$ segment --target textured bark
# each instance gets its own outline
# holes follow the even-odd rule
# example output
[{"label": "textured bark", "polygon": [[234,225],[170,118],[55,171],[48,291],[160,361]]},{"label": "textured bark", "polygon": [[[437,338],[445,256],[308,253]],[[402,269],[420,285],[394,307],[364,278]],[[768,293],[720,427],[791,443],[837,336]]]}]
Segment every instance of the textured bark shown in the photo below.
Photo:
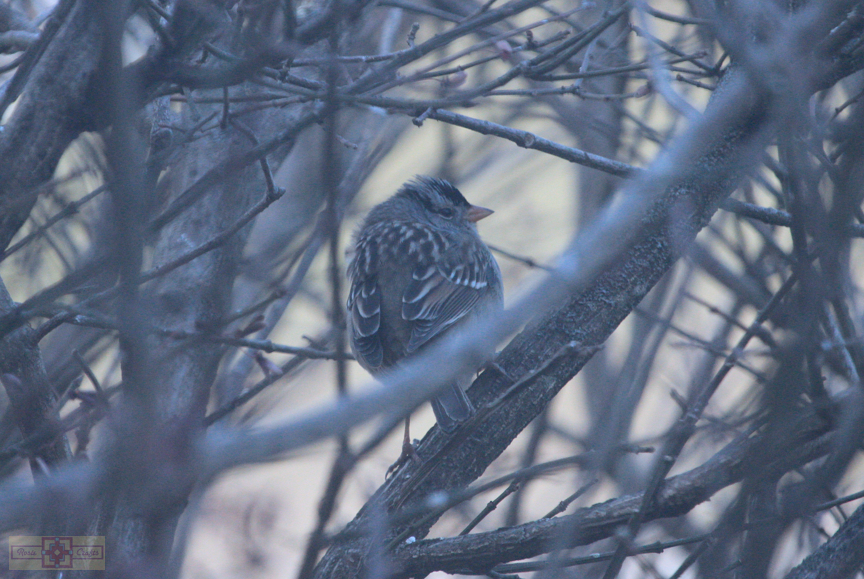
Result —
[{"label": "textured bark", "polygon": [[[148,364],[145,388],[153,403],[149,439],[130,445],[140,456],[140,463],[118,478],[126,488],[106,506],[103,530],[115,550],[116,565],[159,566],[165,562],[146,558],[155,553],[169,554],[177,519],[185,506],[191,483],[183,466],[189,458],[190,446],[204,429],[203,419],[210,392],[224,349],[202,340],[180,341],[166,333],[148,332],[145,339]],[[223,321],[230,309],[233,284],[251,226],[247,225],[220,246],[144,286],[141,292],[142,318],[155,329],[194,334],[201,331],[221,331]],[[228,229],[267,192],[261,168],[257,163],[228,175],[212,186],[194,203],[160,230],[153,249],[153,262],[156,267],[173,261]],[[165,205],[173,204],[202,175],[215,166],[250,150],[254,145],[243,132],[229,125],[182,147],[177,156],[178,162],[160,183]],[[123,479],[137,471],[143,477],[154,468],[164,469],[165,482],[158,485],[162,494],[160,507],[157,512],[133,481]],[[246,125],[257,136],[269,138],[294,120],[292,116],[267,112],[244,118]],[[129,442],[119,444],[129,452]],[[184,124],[193,124],[194,120],[186,119]]]},{"label": "textured bark", "polygon": [[93,17],[93,11],[98,9],[99,2],[92,0],[77,0],[57,33],[32,71],[22,96],[0,136],[0,209],[0,248],[5,248],[27,218],[37,198],[36,187],[50,179],[63,152],[85,127],[98,89],[97,76],[104,37],[98,19]]},{"label": "textured bark", "polygon": [[[148,370],[144,387],[153,402],[151,418],[155,426],[148,434],[149,441],[118,441],[118,448],[128,456],[140,452],[140,464],[126,466],[128,472],[116,474],[125,488],[105,506],[104,531],[115,552],[114,571],[127,567],[165,569],[165,556],[170,553],[178,518],[184,510],[194,477],[188,466],[195,442],[204,430],[204,413],[226,348],[198,339],[179,340],[172,333],[223,332],[232,304],[233,288],[240,272],[244,249],[252,227],[250,223],[215,249],[141,287],[141,308],[150,330],[144,338]],[[171,166],[158,184],[154,195],[160,205],[152,210],[161,216],[171,211],[171,217],[160,220],[152,255],[154,268],[169,263],[220,235],[268,193],[259,157],[252,154],[260,142],[268,149],[273,168],[293,149],[294,139],[282,138],[286,135],[297,135],[311,123],[310,110],[321,108],[316,103],[287,109],[269,108],[241,115],[221,127],[209,130],[196,140],[182,145],[173,155]],[[221,103],[183,109],[186,116],[175,122],[188,128],[210,113],[222,113]],[[149,478],[155,469],[165,478],[143,492],[130,472]],[[234,95],[253,97],[267,91],[258,86],[246,85],[232,89]],[[343,172],[356,153],[346,153],[339,170]],[[205,96],[221,97],[222,91],[198,92]],[[242,388],[245,375],[239,375],[237,387]],[[221,168],[221,172],[214,179],[212,170]]]},{"label": "textured bark", "polygon": [[786,575],[786,579],[845,579],[856,575],[864,563],[864,505],[858,507],[831,538]]},{"label": "textured bark", "polygon": [[[586,545],[614,535],[617,529],[639,511],[643,498],[642,492],[579,509],[570,515],[536,521],[522,525],[459,537],[422,541],[400,546],[393,555],[392,568],[394,577],[421,576],[436,570],[465,574],[485,574],[497,564],[532,557],[558,549]],[[699,467],[666,480],[646,516],[647,521],[683,515],[721,489],[737,482],[757,470],[760,478],[772,474],[780,475],[820,457],[830,450],[831,436],[820,436],[825,427],[817,419],[802,423],[788,454],[766,463],[760,447],[764,442],[759,438],[736,440]]]},{"label": "textured bark", "polygon": [[[0,135],[0,204],[0,248],[5,248],[26,220],[38,196],[37,187],[50,179],[63,152],[82,131],[104,128],[107,122],[103,79],[99,77],[105,37],[98,15],[103,8],[99,0],[63,0],[58,11],[65,18],[53,38],[49,38],[42,54],[32,54],[38,61],[26,77],[13,79],[10,88],[25,79],[19,101]],[[163,48],[127,68],[125,82],[140,89],[140,93],[135,95],[136,106],[144,105],[151,89],[160,82],[185,73],[191,76],[206,76],[213,86],[233,85],[241,82],[259,69],[264,61],[255,59],[229,70],[208,70],[185,66],[174,49]],[[183,18],[175,18],[174,37],[187,43],[199,36],[207,25],[206,3],[190,2]],[[303,42],[311,44],[321,39],[335,17],[332,5],[327,2],[316,19],[296,31]],[[12,26],[21,19],[5,9],[0,16],[0,25]],[[365,0],[346,4],[346,14],[357,15],[369,2]],[[70,6],[68,15],[62,6]],[[38,40],[30,50],[38,49]]]},{"label": "textured bark", "polygon": [[[48,379],[39,346],[34,337],[34,332],[29,325],[24,325],[0,339],[0,379],[8,396],[11,415],[23,438],[34,442],[30,463],[33,477],[38,480],[49,471],[59,468],[71,458],[71,451],[64,431],[59,428],[59,409],[56,404],[57,396]],[[68,519],[62,509],[33,510],[34,519],[32,526],[39,534],[69,534]],[[8,312],[14,305],[4,283],[0,280],[0,312]]]},{"label": "textured bark", "polygon": [[[62,431],[54,428],[59,418],[58,410],[55,406],[57,397],[48,379],[38,345],[34,342],[33,331],[29,325],[24,325],[0,339],[0,374],[10,401],[13,415],[20,431],[25,438],[38,433],[42,438],[42,444],[38,446],[34,459],[40,459],[49,467],[58,466],[70,458],[70,452],[67,440]],[[4,284],[0,280],[0,312],[8,311],[15,306]],[[34,476],[41,472],[42,468],[32,461]]]}]

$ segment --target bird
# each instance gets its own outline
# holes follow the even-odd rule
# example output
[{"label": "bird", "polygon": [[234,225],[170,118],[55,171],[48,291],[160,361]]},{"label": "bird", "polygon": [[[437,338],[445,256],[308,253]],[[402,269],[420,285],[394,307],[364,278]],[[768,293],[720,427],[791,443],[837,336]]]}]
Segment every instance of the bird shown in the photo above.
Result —
[{"label": "bird", "polygon": [[[503,285],[499,265],[479,235],[476,223],[492,214],[492,210],[470,204],[456,187],[446,180],[419,175],[401,186],[393,196],[371,209],[354,236],[353,255],[348,267],[350,287],[347,302],[347,323],[350,346],[359,364],[374,376],[381,376],[459,326],[503,309]],[[472,371],[468,376],[458,376],[432,399],[432,406],[438,425],[449,434],[474,414],[474,409],[464,390],[474,376]],[[403,453],[412,451],[406,418]]]}]

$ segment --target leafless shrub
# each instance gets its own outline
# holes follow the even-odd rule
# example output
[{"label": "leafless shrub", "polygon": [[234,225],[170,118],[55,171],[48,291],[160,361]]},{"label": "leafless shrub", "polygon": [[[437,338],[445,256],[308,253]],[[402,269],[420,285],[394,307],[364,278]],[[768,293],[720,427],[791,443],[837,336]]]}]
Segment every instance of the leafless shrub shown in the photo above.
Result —
[{"label": "leafless shrub", "polygon": [[[859,455],[864,427],[861,261],[864,125],[862,90],[864,7],[859,1],[638,1],[272,0],[61,0],[41,16],[36,0],[0,3],[0,377],[6,394],[0,428],[0,523],[5,534],[106,535],[108,576],[195,576],[193,536],[202,528],[219,529],[240,545],[216,575],[280,574],[306,578],[421,577],[436,571],[503,578],[525,573],[605,577],[853,577],[864,563],[864,509],[847,510],[861,496]],[[508,297],[506,313],[435,344],[380,383],[350,378],[344,334],[344,247],[357,216],[418,172],[449,178],[501,214],[485,233],[504,267]],[[394,429],[462,367],[486,364],[469,391],[479,413],[451,435],[433,427],[415,447],[421,460],[404,464],[357,509],[345,489],[381,483]],[[283,504],[249,490],[241,505],[220,505],[218,488],[243,466],[303,461],[311,451],[322,476],[280,482],[276,493],[295,506],[314,494],[317,508],[292,519],[289,565],[268,560]],[[298,407],[285,417],[268,409]]]}]

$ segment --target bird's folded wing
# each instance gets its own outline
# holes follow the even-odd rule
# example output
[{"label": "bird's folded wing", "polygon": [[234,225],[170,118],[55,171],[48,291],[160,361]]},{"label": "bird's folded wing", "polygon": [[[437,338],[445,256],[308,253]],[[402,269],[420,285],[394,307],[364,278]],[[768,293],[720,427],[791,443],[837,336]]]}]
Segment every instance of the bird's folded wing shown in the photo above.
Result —
[{"label": "bird's folded wing", "polygon": [[357,355],[366,367],[380,367],[383,362],[383,350],[379,333],[381,318],[381,297],[376,278],[372,276],[354,281],[349,292],[348,307],[351,323],[352,339]]},{"label": "bird's folded wing", "polygon": [[412,332],[406,348],[407,353],[413,352],[465,316],[488,290],[488,282],[485,268],[475,261],[448,260],[444,259],[435,264],[420,266],[415,270],[403,296],[402,316],[406,320],[413,322]]}]

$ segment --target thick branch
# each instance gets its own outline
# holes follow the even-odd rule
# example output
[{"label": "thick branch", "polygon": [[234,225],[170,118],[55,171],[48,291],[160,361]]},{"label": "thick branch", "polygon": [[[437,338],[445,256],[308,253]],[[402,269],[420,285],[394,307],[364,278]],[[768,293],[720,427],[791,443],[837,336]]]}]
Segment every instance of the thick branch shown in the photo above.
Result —
[{"label": "thick branch", "polygon": [[[558,549],[585,545],[614,535],[615,531],[640,509],[644,494],[640,493],[615,499],[578,510],[571,515],[539,521],[489,532],[451,538],[427,540],[401,546],[393,556],[397,577],[422,576],[436,570],[465,574],[485,574],[497,564],[532,557]],[[653,520],[685,514],[723,488],[739,481],[754,467],[754,461],[764,461],[762,437],[736,440],[704,464],[691,471],[666,479],[644,520]],[[821,430],[815,422],[790,446],[790,454],[767,465],[759,463],[759,476],[767,476],[770,472],[779,475],[821,456],[830,450],[831,435],[818,436]]]},{"label": "thick branch", "polygon": [[26,219],[36,200],[35,187],[51,178],[62,153],[83,128],[86,113],[91,107],[93,83],[97,72],[103,39],[103,32],[93,14],[99,8],[88,0],[77,1],[67,18],[33,70],[23,95],[0,136],[0,248],[5,248]]},{"label": "thick branch", "polygon": [[843,579],[854,576],[864,563],[864,505],[862,505],[846,520],[832,537],[786,575],[786,579]]},{"label": "thick branch", "polygon": [[[43,445],[33,453],[31,463],[35,474],[44,469],[39,461],[50,467],[58,466],[69,459],[71,455],[67,440],[59,426],[59,414],[56,405],[56,396],[48,380],[39,347],[32,339],[34,332],[27,324],[0,339],[0,378],[6,390],[17,426],[25,438],[39,432],[56,430],[53,436],[49,436],[49,442]],[[4,284],[0,280],[0,311],[7,311],[15,305]]]},{"label": "thick branch", "polygon": [[[758,156],[770,131],[770,118],[761,101],[753,96],[742,82],[732,81],[727,91],[723,89],[702,120],[655,164],[654,175],[639,194],[645,195],[653,187],[665,185],[665,192],[650,208],[636,231],[621,231],[621,222],[602,223],[598,227],[618,228],[618,235],[630,236],[623,250],[581,293],[517,336],[496,360],[507,376],[489,370],[480,376],[469,393],[478,408],[483,409],[499,397],[517,379],[540,367],[545,370],[529,380],[502,405],[485,414],[451,438],[434,428],[422,441],[417,453],[425,460],[422,466],[408,466],[383,486],[372,500],[382,502],[390,513],[437,490],[463,488],[477,478],[589,359],[594,347],[601,345],[676,260]],[[368,546],[362,538],[331,548],[316,569],[317,578],[361,577]],[[434,521],[428,521],[418,528],[407,525],[393,530],[394,536],[410,528],[416,537],[422,537]],[[369,525],[365,510],[349,525],[348,530],[360,532]]]}]

